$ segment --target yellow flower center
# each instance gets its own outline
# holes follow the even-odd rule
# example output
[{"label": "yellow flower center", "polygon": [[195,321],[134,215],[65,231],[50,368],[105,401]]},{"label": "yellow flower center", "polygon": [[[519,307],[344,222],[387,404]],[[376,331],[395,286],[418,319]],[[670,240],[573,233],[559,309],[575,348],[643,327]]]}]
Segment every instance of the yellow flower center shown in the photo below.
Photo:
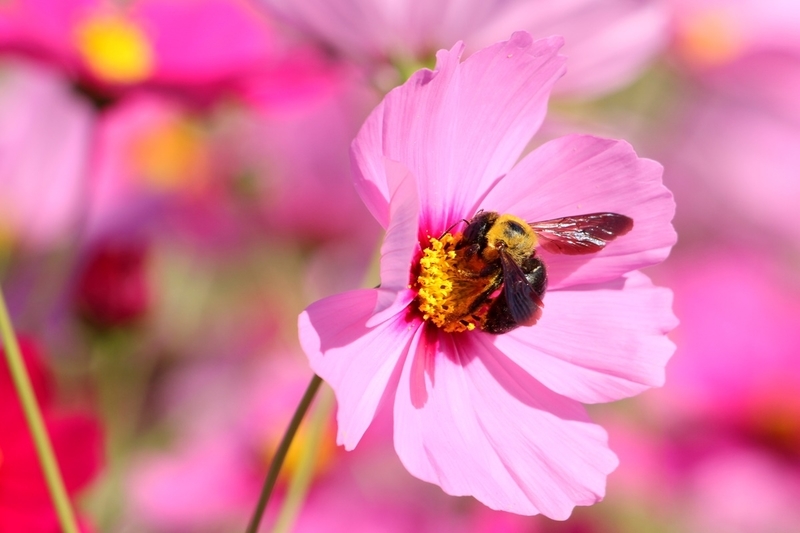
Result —
[{"label": "yellow flower center", "polygon": [[143,29],[133,22],[119,15],[104,14],[89,18],[78,26],[76,36],[78,49],[90,70],[98,77],[114,83],[135,83],[144,80],[152,73],[154,60],[152,48]]},{"label": "yellow flower center", "polygon": [[741,29],[739,24],[732,14],[724,9],[715,9],[700,12],[692,16],[680,26],[678,33],[678,45],[681,52],[688,60],[701,66],[709,66],[720,65],[734,60],[739,54],[743,47],[743,38]]},{"label": "yellow flower center", "polygon": [[459,275],[459,270],[456,265],[457,253],[454,248],[461,239],[461,235],[453,236],[447,232],[441,239],[431,238],[429,247],[424,250],[420,262],[420,273],[417,279],[417,293],[418,309],[422,313],[423,319],[450,333],[474,330],[482,318],[476,314],[465,316],[457,312],[458,304],[453,296],[454,281]]},{"label": "yellow flower center", "polygon": [[135,139],[131,145],[129,155],[132,166],[147,185],[158,191],[165,192],[173,191],[181,187],[194,186],[201,186],[209,167],[209,156],[204,141],[202,128],[192,120],[182,118],[168,120],[148,130]]}]

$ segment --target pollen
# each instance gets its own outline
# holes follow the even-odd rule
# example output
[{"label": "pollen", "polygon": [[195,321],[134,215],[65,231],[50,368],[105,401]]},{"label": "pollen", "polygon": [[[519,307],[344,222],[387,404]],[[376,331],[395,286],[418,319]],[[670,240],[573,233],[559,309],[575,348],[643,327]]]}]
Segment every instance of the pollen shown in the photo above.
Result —
[{"label": "pollen", "polygon": [[465,319],[453,320],[454,309],[453,288],[453,279],[458,275],[458,270],[455,265],[456,255],[455,247],[460,239],[460,235],[453,236],[447,232],[441,239],[431,238],[429,247],[424,250],[420,262],[420,273],[417,279],[419,310],[422,314],[423,319],[450,333],[475,330],[478,317],[469,317]]}]

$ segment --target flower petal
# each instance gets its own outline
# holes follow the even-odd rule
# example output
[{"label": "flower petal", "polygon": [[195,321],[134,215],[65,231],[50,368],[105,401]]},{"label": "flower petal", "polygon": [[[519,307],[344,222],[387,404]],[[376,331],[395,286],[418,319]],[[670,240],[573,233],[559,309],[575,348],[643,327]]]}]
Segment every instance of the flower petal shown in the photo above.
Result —
[{"label": "flower petal", "polygon": [[671,290],[654,286],[644,274],[635,272],[618,281],[572,290],[553,291],[546,294],[543,316],[535,326],[518,328],[504,335],[481,334],[481,345],[492,345],[550,389],[560,394],[584,403],[606,402],[632,396],[664,382],[664,369],[676,346],[664,335],[678,324],[671,310],[672,296]]},{"label": "flower petal", "polygon": [[[383,157],[401,162],[417,177],[420,193],[422,226],[432,234],[441,233],[451,224],[472,213],[477,202],[500,176],[508,172],[540,125],[546,111],[547,100],[553,84],[564,72],[564,58],[557,54],[564,40],[557,37],[534,41],[528,33],[516,32],[510,39],[475,53],[459,65],[463,44],[438,52],[436,71],[424,69],[416,73],[403,85],[391,91],[369,117],[353,143],[351,153],[357,188],[373,214],[385,228],[388,222],[389,188],[383,166]],[[470,124],[482,124],[478,129]]]},{"label": "flower petal", "polygon": [[48,417],[46,423],[59,464],[66,488],[71,493],[76,493],[86,487],[98,474],[104,464],[103,434],[102,427],[97,419],[87,413],[75,413],[67,415]]},{"label": "flower petal", "polygon": [[559,95],[578,96],[584,98],[601,94],[630,83],[665,46],[669,36],[669,7],[659,0],[583,0],[564,2],[554,2],[547,0],[523,0],[507,3],[493,19],[479,28],[475,35],[467,40],[470,46],[482,47],[515,30],[523,29],[535,35],[562,35],[565,39],[564,53],[569,59],[568,72],[553,91]]},{"label": "flower petal", "polygon": [[373,317],[367,322],[367,326],[371,327],[398,313],[400,309],[406,307],[414,297],[409,287],[412,260],[419,247],[418,232],[419,204],[416,181],[413,175],[400,163],[386,159],[384,162],[391,191],[389,223],[381,250],[379,295]]},{"label": "flower petal", "polygon": [[630,271],[664,261],[676,239],[676,234],[670,222],[674,214],[675,206],[671,193],[662,184],[662,166],[651,160],[639,158],[627,142],[582,135],[569,135],[546,143],[528,155],[491,190],[479,207],[488,210],[511,213],[532,222],[596,212],[615,212],[634,218],[634,227],[629,233],[608,244],[604,250],[590,255],[556,255],[542,250],[538,252],[548,267],[549,288],[553,289],[586,283],[596,283],[612,280]]},{"label": "flower petal", "polygon": [[529,515],[541,513],[556,519],[566,519],[575,505],[592,504],[604,495],[606,475],[617,466],[616,456],[608,449],[606,431],[590,422],[582,406],[547,389],[494,348],[482,345],[478,336],[418,333],[403,368],[395,403],[395,447],[406,468],[417,477],[440,485],[445,492],[454,495],[472,495],[491,508]]},{"label": "flower petal", "polygon": [[371,328],[365,325],[373,314],[379,292],[371,288],[343,293],[315,302],[300,314],[298,324],[300,342],[310,361],[312,369],[334,388],[338,404],[338,430],[337,443],[349,450],[354,448],[371,422],[385,390],[391,396],[396,385],[397,376],[392,379],[394,370],[407,353],[415,325],[407,320],[404,311]]}]

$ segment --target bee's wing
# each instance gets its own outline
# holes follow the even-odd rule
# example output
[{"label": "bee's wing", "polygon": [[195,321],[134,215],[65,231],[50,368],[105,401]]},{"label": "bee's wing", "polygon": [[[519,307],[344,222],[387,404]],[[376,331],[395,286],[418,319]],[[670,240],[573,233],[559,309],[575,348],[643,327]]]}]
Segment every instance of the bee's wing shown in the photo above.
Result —
[{"label": "bee's wing", "polygon": [[548,252],[561,254],[576,255],[593,253],[602,250],[606,243],[630,231],[633,226],[633,220],[626,216],[614,213],[593,213],[589,214],[554,219],[540,222],[529,223],[539,238],[541,247]]},{"label": "bee's wing", "polygon": [[518,325],[532,325],[537,321],[541,313],[537,313],[543,306],[541,299],[534,291],[533,287],[527,279],[523,270],[506,252],[501,251],[500,256],[502,264],[504,283],[503,291],[510,314]]}]

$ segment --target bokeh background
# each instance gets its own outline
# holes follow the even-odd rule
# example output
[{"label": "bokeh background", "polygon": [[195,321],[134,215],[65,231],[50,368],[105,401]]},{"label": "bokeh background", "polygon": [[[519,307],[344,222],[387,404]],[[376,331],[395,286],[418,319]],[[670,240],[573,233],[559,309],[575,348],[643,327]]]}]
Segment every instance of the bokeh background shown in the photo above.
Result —
[{"label": "bokeh background", "polygon": [[[421,66],[432,66],[434,51],[464,39],[468,53],[523,28],[536,36],[565,35],[569,74],[557,84],[547,121],[532,145],[564,133],[581,132],[626,139],[642,154],[665,165],[664,181],[676,196],[679,241],[668,261],[646,273],[674,291],[679,327],[670,335],[677,347],[663,388],[590,411],[607,429],[622,465],[609,478],[606,500],[562,522],[493,512],[469,498],[453,498],[407,474],[392,449],[390,420],[380,417],[353,453],[336,448],[333,394],[323,389],[293,447],[265,522],[283,531],[586,533],[634,532],[795,533],[800,530],[800,56],[800,4],[791,0],[402,0],[1,0],[0,5],[0,281],[23,345],[71,493],[86,531],[176,533],[244,530],[272,454],[311,374],[296,338],[296,314],[319,297],[375,283],[380,229],[360,202],[350,182],[348,144],[381,96]],[[15,509],[49,505],[44,489],[30,480],[37,467],[20,439],[7,375],[0,376],[0,524],[27,524],[20,531],[56,531],[50,520],[27,522]],[[308,495],[293,517],[278,511],[296,477],[310,479]]]}]

